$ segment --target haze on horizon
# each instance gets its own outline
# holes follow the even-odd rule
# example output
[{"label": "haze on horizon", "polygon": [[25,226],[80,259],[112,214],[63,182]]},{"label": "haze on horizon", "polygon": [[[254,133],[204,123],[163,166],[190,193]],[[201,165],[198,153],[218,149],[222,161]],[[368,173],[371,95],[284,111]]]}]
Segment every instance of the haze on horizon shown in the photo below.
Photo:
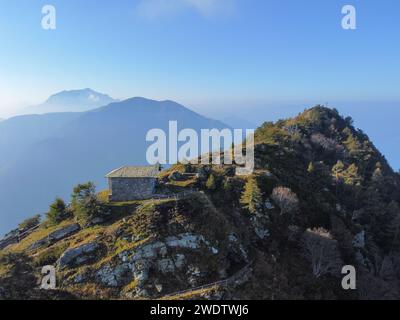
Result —
[{"label": "haze on horizon", "polygon": [[364,101],[400,101],[399,84],[400,66],[398,61],[400,46],[397,40],[399,3],[394,0],[353,1],[357,14],[357,30],[344,30],[341,26],[343,0],[324,1],[312,0],[303,3],[292,0],[256,0],[252,2],[241,0],[121,0],[117,4],[89,0],[84,2],[55,0],[51,3],[56,8],[57,30],[42,30],[41,25],[43,1],[16,1],[3,3],[0,15],[0,40],[2,44],[0,55],[0,117],[7,116],[26,106],[42,103],[50,95],[66,89],[92,88],[118,99],[142,96],[154,99],[171,99],[199,109],[215,111],[274,104],[278,106],[301,102]]}]

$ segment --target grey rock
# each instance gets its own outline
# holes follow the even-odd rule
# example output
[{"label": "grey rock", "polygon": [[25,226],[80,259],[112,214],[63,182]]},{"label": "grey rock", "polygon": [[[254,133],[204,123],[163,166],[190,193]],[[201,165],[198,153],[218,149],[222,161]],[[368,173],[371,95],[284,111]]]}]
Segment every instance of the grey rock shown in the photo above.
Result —
[{"label": "grey rock", "polygon": [[65,227],[55,231],[51,233],[46,237],[39,240],[32,244],[28,249],[30,250],[34,250],[42,246],[54,243],[63,239],[79,231],[81,229],[80,228],[79,224],[72,224]]},{"label": "grey rock", "polygon": [[49,238],[45,238],[41,239],[35,242],[30,246],[29,246],[28,250],[34,250],[46,245],[48,245],[50,243],[48,239]]},{"label": "grey rock", "polygon": [[152,264],[152,262],[147,260],[140,260],[135,262],[134,267],[134,277],[138,282],[138,287],[140,287],[144,286],[149,277],[149,271],[150,267]]},{"label": "grey rock", "polygon": [[175,266],[173,261],[174,260],[166,258],[168,259],[161,259],[157,261],[157,266],[158,270],[162,273],[173,273],[175,270]]},{"label": "grey rock", "polygon": [[80,228],[79,224],[72,224],[70,225],[65,227],[56,231],[55,231],[48,236],[51,242],[52,241],[58,241],[62,239],[75,233],[80,230]]},{"label": "grey rock", "polygon": [[[132,278],[138,283],[135,292],[125,293],[126,296],[131,295],[137,297],[148,294],[143,288],[147,288],[150,275],[150,270],[155,270],[160,273],[165,274],[176,272],[186,266],[186,258],[184,254],[179,253],[172,255],[173,249],[187,249],[196,250],[204,247],[214,254],[218,254],[218,249],[212,246],[203,236],[190,233],[184,233],[179,235],[167,237],[161,241],[157,241],[145,244],[133,249],[126,250],[118,254],[118,258],[117,267],[112,268],[109,266],[105,266],[97,272],[97,279],[105,285],[117,287],[125,284],[124,280],[118,281],[125,278],[123,277],[118,278],[117,274],[123,274],[128,269],[126,279],[127,283],[131,282]],[[188,274],[193,284],[198,283],[198,278],[202,278],[203,275],[198,268]],[[123,271],[119,272],[117,268],[121,268]]]},{"label": "grey rock", "polygon": [[[145,259],[148,260],[156,259],[159,255],[165,257],[166,253],[168,252],[168,248],[176,248],[195,249],[199,249],[202,244],[204,244],[208,247],[210,251],[217,255],[218,250],[210,245],[204,238],[203,236],[189,233],[185,233],[177,236],[173,236],[165,238],[163,242],[159,241],[144,245],[137,248],[131,258],[132,262],[133,262]],[[118,255],[122,258],[124,256],[129,256],[129,252],[123,252]]]},{"label": "grey rock", "polygon": [[177,254],[175,260],[175,266],[179,269],[183,267],[185,265],[186,259],[185,255],[181,254]]},{"label": "grey rock", "polygon": [[209,244],[205,241],[204,236],[187,233],[180,235],[176,237],[174,236],[165,238],[165,242],[168,247],[177,247],[191,249],[197,249],[199,248],[201,243],[204,243]]},{"label": "grey rock", "polygon": [[96,276],[97,280],[103,284],[109,287],[117,287],[125,285],[130,281],[132,270],[131,265],[127,263],[123,263],[113,268],[108,264],[104,266],[99,270],[97,271]]},{"label": "grey rock", "polygon": [[75,267],[86,263],[94,258],[96,253],[99,248],[99,244],[92,242],[83,245],[79,247],[66,250],[61,256],[58,261],[57,265],[61,270],[69,267]]},{"label": "grey rock", "polygon": [[167,258],[158,260],[157,262],[157,266],[158,270],[162,273],[171,273],[176,271],[176,269],[181,269],[185,264],[185,256],[182,254],[177,254],[175,258],[173,259]]}]

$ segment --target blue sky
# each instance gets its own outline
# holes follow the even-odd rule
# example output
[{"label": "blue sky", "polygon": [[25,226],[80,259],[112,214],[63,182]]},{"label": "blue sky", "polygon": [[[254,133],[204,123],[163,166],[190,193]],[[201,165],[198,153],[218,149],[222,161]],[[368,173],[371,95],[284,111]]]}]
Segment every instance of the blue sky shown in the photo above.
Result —
[{"label": "blue sky", "polygon": [[[341,1],[333,0],[124,0],[111,1],[46,0],[0,0],[0,116],[16,107],[40,102],[58,90],[90,87],[118,98],[125,98],[137,95],[160,99],[171,99],[203,109],[221,108],[225,106],[256,105],[281,101],[400,101],[400,45],[399,40],[400,22],[400,2],[396,0]],[[57,10],[57,30],[47,32],[41,28],[41,9],[44,4],[53,4]],[[353,4],[357,10],[357,30],[342,30],[341,25],[341,7],[346,4]]]}]

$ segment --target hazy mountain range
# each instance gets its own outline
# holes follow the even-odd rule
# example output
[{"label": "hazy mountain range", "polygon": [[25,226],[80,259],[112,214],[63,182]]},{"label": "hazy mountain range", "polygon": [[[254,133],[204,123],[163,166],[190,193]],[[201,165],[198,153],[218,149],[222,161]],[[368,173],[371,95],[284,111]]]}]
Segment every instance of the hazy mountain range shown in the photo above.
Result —
[{"label": "hazy mountain range", "polygon": [[[90,89],[63,91],[53,95],[44,103],[34,107],[25,108],[25,111],[33,114],[14,117],[0,122],[0,186],[0,233],[6,232],[24,218],[35,212],[42,213],[46,211],[48,204],[58,195],[68,200],[72,187],[78,183],[93,180],[100,188],[106,188],[106,181],[103,177],[109,171],[122,165],[145,164],[145,151],[148,145],[145,141],[145,136],[148,130],[154,128],[167,129],[169,120],[177,120],[182,128],[193,128],[197,130],[204,128],[254,128],[265,120],[272,121],[286,117],[289,112],[292,116],[304,109],[302,105],[283,108],[235,109],[236,115],[227,113],[222,122],[212,120],[198,114],[172,101],[155,101],[142,98],[134,98],[119,102],[109,96]],[[371,105],[339,104],[339,111],[345,115],[352,115],[356,120],[356,126],[362,128],[368,133],[385,155],[389,155],[389,161],[396,170],[400,167],[400,156],[397,151],[400,140],[396,123],[400,108],[395,104],[381,104],[378,112]]]},{"label": "hazy mountain range", "polygon": [[[123,165],[146,164],[145,154],[149,143],[145,142],[146,133],[153,128],[160,128],[168,132],[168,121],[177,120],[179,129],[192,128],[198,131],[203,128],[224,128],[229,127],[221,122],[212,120],[193,112],[181,105],[171,101],[157,101],[140,98],[133,98],[119,102],[115,102],[88,112],[76,113],[52,113],[40,115],[27,115],[11,118],[0,123],[0,182],[0,234],[16,226],[22,219],[35,213],[45,213],[49,204],[57,195],[69,200],[73,186],[80,182],[94,181],[99,189],[107,188],[105,174],[114,169]],[[63,94],[65,101],[70,100],[67,95]]]}]

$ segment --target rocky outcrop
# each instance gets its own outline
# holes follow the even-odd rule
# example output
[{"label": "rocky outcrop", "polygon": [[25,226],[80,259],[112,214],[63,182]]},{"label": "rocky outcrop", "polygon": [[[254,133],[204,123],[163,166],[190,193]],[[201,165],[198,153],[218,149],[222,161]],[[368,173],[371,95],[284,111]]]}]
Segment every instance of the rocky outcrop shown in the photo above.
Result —
[{"label": "rocky outcrop", "polygon": [[94,259],[100,247],[96,242],[91,242],[78,247],[66,250],[61,256],[59,260],[57,261],[57,265],[60,270],[67,268],[76,267],[80,265],[84,264]]},{"label": "rocky outcrop", "polygon": [[113,267],[109,264],[107,264],[100,269],[96,273],[96,279],[104,285],[110,287],[117,287],[128,283],[132,276],[132,265],[128,263],[123,263]]},{"label": "rocky outcrop", "polygon": [[[134,292],[127,293],[132,296],[145,296],[149,293],[146,287],[152,270],[159,274],[165,275],[183,271],[187,269],[186,274],[189,283],[197,284],[204,273],[195,265],[187,266],[188,260],[184,253],[176,253],[176,250],[188,249],[191,250],[198,250],[203,248],[211,254],[214,255],[218,254],[218,249],[210,245],[208,241],[201,235],[187,233],[176,236],[167,237],[162,241],[158,241],[142,245],[134,249],[124,251],[117,256],[117,261],[103,265],[96,273],[96,280],[108,287],[122,287],[133,281],[137,284]],[[155,283],[153,288],[159,292],[163,290],[161,283]]]},{"label": "rocky outcrop", "polygon": [[65,227],[55,231],[51,233],[46,237],[39,240],[32,244],[29,248],[29,250],[34,250],[41,247],[45,245],[49,245],[59,241],[79,231],[81,229],[80,228],[79,224],[72,224]]}]

